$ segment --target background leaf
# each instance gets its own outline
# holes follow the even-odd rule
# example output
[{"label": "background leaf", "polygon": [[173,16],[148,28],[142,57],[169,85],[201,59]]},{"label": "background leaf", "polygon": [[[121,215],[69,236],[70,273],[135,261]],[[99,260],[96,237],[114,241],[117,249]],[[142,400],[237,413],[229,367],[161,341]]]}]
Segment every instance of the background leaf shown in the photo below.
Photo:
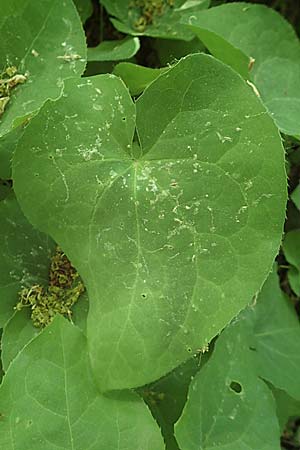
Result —
[{"label": "background leaf", "polygon": [[259,288],[267,275],[280,243],[286,197],[286,185],[283,151],[277,129],[259,101],[240,77],[228,67],[206,55],[194,55],[184,59],[152,83],[137,102],[137,132],[141,146],[134,140],[135,108],[126,89],[120,80],[109,75],[69,82],[64,95],[57,103],[48,102],[36,118],[31,121],[18,145],[14,161],[15,190],[23,209],[34,224],[51,235],[63,249],[82,277],[89,293],[90,307],[87,326],[91,360],[99,385],[103,390],[139,386],[159,378],[187,359],[210,340],[244,307]]},{"label": "background leaf", "polygon": [[276,402],[276,406],[277,414],[281,430],[283,432],[286,425],[289,419],[295,417],[300,417],[300,402],[295,400],[288,395],[285,391],[278,389],[272,387],[272,392],[275,398]]},{"label": "background leaf", "polygon": [[295,312],[294,305],[285,297],[280,289],[278,277],[274,270],[266,282],[259,297],[257,304],[254,309],[254,318],[255,322],[253,348],[256,351],[259,362],[259,375],[270,382],[277,388],[284,390],[291,396],[300,401],[300,357],[299,353],[300,339],[300,327],[299,320]]},{"label": "background leaf", "polygon": [[146,0],[141,2],[126,0],[101,0],[101,2],[109,14],[115,17],[112,22],[116,29],[126,34],[141,35],[171,39],[178,39],[189,40],[194,37],[193,33],[180,23],[181,16],[188,11],[193,13],[209,6],[210,0],[198,0],[194,1],[176,0],[164,0],[159,3],[154,2],[149,5]]},{"label": "background leaf", "polygon": [[298,185],[293,191],[291,195],[291,198],[294,203],[299,211],[300,209],[300,184],[298,184]]},{"label": "background leaf", "polygon": [[113,71],[113,73],[121,78],[124,82],[130,91],[131,95],[138,95],[142,93],[148,85],[156,79],[160,75],[170,68],[162,68],[158,69],[140,66],[132,63],[123,62],[116,65]]},{"label": "background leaf", "polygon": [[85,338],[79,329],[58,315],[43,332],[27,345],[10,366],[0,389],[0,396],[2,419],[0,425],[0,445],[7,450],[53,450],[58,448],[64,450],[80,450],[87,448],[92,450],[127,449],[164,450],[163,442],[159,430],[146,406],[135,394],[128,392],[120,392],[108,397],[100,396],[95,387],[90,370]]},{"label": "background leaf", "polygon": [[92,0],[73,0],[79,14],[83,23],[85,23],[88,18],[92,15],[93,9]]},{"label": "background leaf", "polygon": [[154,39],[153,46],[157,53],[161,66],[165,66],[177,62],[181,58],[189,54],[196,53],[204,52],[205,48],[202,42],[197,38],[197,37],[189,41],[178,40],[162,39]]},{"label": "background leaf", "polygon": [[180,450],[174,435],[174,425],[181,415],[187,399],[188,389],[191,381],[195,375],[209,358],[209,353],[201,353],[195,355],[161,379],[151,384],[138,389],[138,392],[143,396],[144,400],[148,405],[153,415],[161,428],[167,450]]},{"label": "background leaf", "polygon": [[282,245],[284,253],[286,259],[291,266],[288,270],[288,279],[294,292],[298,295],[300,295],[300,229],[290,230],[287,234],[286,232]]},{"label": "background leaf", "polygon": [[209,449],[213,450],[230,449],[245,449],[279,450],[279,428],[275,411],[275,404],[271,392],[266,385],[257,375],[254,354],[249,349],[251,330],[246,320],[241,319],[227,328],[218,339],[212,357],[191,383],[188,400],[182,416],[174,429],[181,450],[188,450]]},{"label": "background leaf", "polygon": [[[0,136],[5,134],[13,127],[23,121],[26,116],[38,110],[47,99],[55,99],[59,97],[62,91],[64,80],[74,76],[80,76],[85,67],[86,48],[85,39],[80,21],[72,0],[46,0],[38,2],[11,0],[13,1],[0,0],[1,13],[0,30],[2,36],[7,36],[2,41],[0,52],[0,59],[5,66],[16,66],[18,74],[26,75],[26,82],[18,86],[11,91],[11,98],[1,119],[0,128]],[[0,67],[0,72],[7,67]]]},{"label": "background leaf", "polygon": [[121,40],[104,41],[100,43],[97,47],[92,47],[88,48],[87,57],[88,61],[113,61],[130,59],[132,57],[136,54],[140,47],[139,38],[129,36]]},{"label": "background leaf", "polygon": [[262,5],[253,5],[246,3],[230,3],[191,15],[187,15],[182,20],[203,42],[213,55],[230,65],[245,77],[249,77],[254,83],[258,90],[265,105],[272,115],[281,131],[287,134],[294,135],[300,135],[300,99],[298,85],[300,70],[300,48],[299,41],[294,30],[283,17],[270,8]]},{"label": "background leaf", "polygon": [[0,269],[0,326],[2,327],[6,322],[14,313],[14,307],[18,301],[18,293],[22,287],[28,287],[35,284],[47,284],[50,257],[55,245],[53,241],[46,235],[34,229],[24,216],[13,194],[10,194],[7,198],[0,202],[0,246],[1,250]]},{"label": "background leaf", "polygon": [[[279,280],[275,269],[268,278],[256,302],[241,313],[235,321],[225,329],[217,340],[215,351],[205,366],[200,370],[191,384],[187,403],[182,416],[175,429],[180,448],[184,450],[203,448],[217,449],[234,448],[248,448],[279,449],[279,435],[275,417],[275,405],[272,401],[271,389],[276,401],[281,431],[290,416],[299,415],[299,394],[300,390],[299,361],[299,354],[300,325],[294,309],[286,300],[279,287]],[[260,378],[272,383],[269,387]]]},{"label": "background leaf", "polygon": [[11,178],[11,167],[13,154],[18,140],[23,132],[23,127],[18,127],[13,130],[9,133],[4,136],[0,137],[0,178],[7,180]]}]

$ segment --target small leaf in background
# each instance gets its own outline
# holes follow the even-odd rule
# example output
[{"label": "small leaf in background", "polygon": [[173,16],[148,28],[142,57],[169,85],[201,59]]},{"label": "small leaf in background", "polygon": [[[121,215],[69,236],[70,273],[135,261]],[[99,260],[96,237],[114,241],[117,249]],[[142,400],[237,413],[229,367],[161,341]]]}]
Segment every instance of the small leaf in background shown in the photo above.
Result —
[{"label": "small leaf in background", "polygon": [[285,391],[271,387],[273,395],[276,401],[276,409],[279,422],[282,433],[283,432],[289,419],[291,418],[300,417],[300,402],[294,399],[288,395]]},{"label": "small leaf in background", "polygon": [[169,64],[173,64],[183,57],[189,54],[196,53],[204,52],[205,48],[202,42],[201,42],[197,37],[189,41],[178,40],[162,39],[155,39],[152,45],[156,51],[161,65],[166,66]]},{"label": "small leaf in background", "polygon": [[12,187],[11,180],[4,180],[0,178],[0,201],[4,200],[11,192],[12,191]]},{"label": "small leaf in background", "polygon": [[11,179],[11,167],[13,154],[18,141],[23,132],[23,127],[19,127],[14,129],[10,132],[4,136],[0,137],[0,179]]},{"label": "small leaf in background", "polygon": [[298,210],[300,210],[300,184],[298,184],[298,185],[293,191],[291,194],[291,198]]},{"label": "small leaf in background", "polygon": [[290,283],[292,290],[300,297],[300,229],[290,230],[287,234],[286,232],[282,245],[283,251],[286,259],[291,266],[288,270],[288,279]]},{"label": "small leaf in background", "polygon": [[252,343],[252,347],[257,356],[259,364],[259,375],[266,380],[270,382],[277,388],[284,390],[292,397],[300,401],[300,324],[293,304],[285,297],[280,288],[277,274],[274,270],[267,280],[259,296],[257,303],[253,309],[254,331],[254,338]]},{"label": "small leaf in background", "polygon": [[109,14],[114,17],[111,20],[116,29],[126,34],[137,35],[141,35],[171,39],[191,40],[195,35],[179,22],[182,16],[188,11],[192,14],[209,6],[211,0],[196,0],[192,1],[188,0],[162,0],[158,2],[151,0],[101,0],[101,3],[106,9]]},{"label": "small leaf in background", "polygon": [[174,425],[180,417],[187,399],[188,389],[191,381],[195,375],[209,358],[208,347],[201,350],[191,358],[161,379],[144,387],[138,389],[138,391],[143,397],[160,427],[166,444],[166,450],[179,450],[174,434]]},{"label": "small leaf in background", "polygon": [[131,63],[122,62],[116,65],[113,71],[113,73],[121,78],[124,82],[133,96],[141,94],[150,83],[154,81],[157,77],[169,69],[169,67],[157,69],[153,68],[145,67]]},{"label": "small leaf in background", "polygon": [[248,350],[251,336],[251,329],[246,320],[240,319],[225,329],[217,340],[214,352],[210,359],[191,383],[187,403],[181,417],[175,427],[175,434],[181,450],[206,450],[241,449],[280,450],[280,432],[275,410],[275,403],[271,392],[265,383],[258,376],[256,370],[255,353]]},{"label": "small leaf in background", "polygon": [[50,238],[46,235],[33,228],[24,216],[14,196],[11,193],[7,198],[0,202],[0,246],[1,250],[0,269],[0,326],[3,327],[6,322],[14,313],[14,307],[18,300],[18,294],[22,287],[28,287],[39,283],[44,284],[48,284],[48,274],[50,257],[55,245]]},{"label": "small leaf in background", "polygon": [[137,395],[130,392],[121,392],[107,396],[101,396],[96,389],[90,369],[87,350],[86,339],[81,331],[58,315],[51,324],[22,350],[11,364],[4,378],[0,391],[1,416],[0,427],[0,447],[6,450],[52,450],[56,448],[67,450],[81,450],[85,449],[106,450],[111,449],[128,450],[164,450],[163,441],[158,427],[145,404]]},{"label": "small leaf in background", "polygon": [[[239,441],[239,448],[268,449],[279,449],[279,431],[275,416],[275,405],[272,400],[271,389],[275,396],[277,404],[277,410],[281,431],[288,418],[294,415],[299,415],[300,381],[299,347],[300,343],[300,325],[293,306],[289,304],[279,287],[279,278],[274,270],[268,278],[255,304],[243,311],[235,321],[225,329],[217,340],[215,351],[205,366],[199,371],[190,387],[187,403],[182,416],[174,429],[181,450],[195,450],[200,447],[213,449],[234,448]],[[273,386],[268,387],[261,379],[271,382]]]},{"label": "small leaf in background", "polygon": [[283,149],[275,126],[259,101],[241,78],[225,65],[207,55],[193,55],[184,59],[154,81],[137,101],[137,133],[140,144],[133,140],[135,125],[135,106],[121,80],[110,75],[71,81],[66,85],[65,96],[56,102],[48,102],[27,127],[15,153],[13,174],[18,200],[32,223],[52,236],[66,253],[80,274],[87,288],[90,302],[87,330],[91,360],[100,388],[104,390],[132,387],[146,384],[166,374],[211,340],[249,301],[260,287],[268,273],[279,246],[285,214],[286,184]]},{"label": "small leaf in background", "polygon": [[[76,76],[80,76],[85,69],[86,47],[84,33],[74,5],[71,0],[45,0],[41,2],[26,2],[0,0],[1,18],[0,31],[2,36],[7,36],[2,41],[0,52],[0,61],[6,66],[0,67],[0,72],[7,70],[14,71],[10,79],[10,84],[16,83],[16,77],[23,77],[21,82],[9,92],[9,100],[1,117],[0,130],[0,136],[6,134],[26,117],[40,108],[47,99],[56,99],[62,94],[64,80]],[[5,82],[1,79],[1,88]]]},{"label": "small leaf in background", "polygon": [[88,62],[95,61],[113,61],[130,59],[132,57],[136,54],[140,47],[140,43],[139,38],[129,36],[121,40],[104,41],[100,43],[97,47],[88,48],[87,53],[87,58]]},{"label": "small leaf in background", "polygon": [[182,20],[203,42],[212,54],[232,67],[254,83],[265,105],[270,112],[281,131],[290,135],[300,135],[300,97],[299,93],[300,59],[300,44],[295,32],[285,19],[272,9],[262,5],[253,5],[245,3],[229,3],[204,11],[186,15]]},{"label": "small leaf in background", "polygon": [[83,23],[85,23],[87,19],[91,16],[93,11],[93,7],[92,0],[73,0],[77,10],[80,16]]},{"label": "small leaf in background", "polygon": [[92,77],[96,75],[112,73],[116,63],[115,61],[100,61],[102,62],[96,61],[92,61],[87,63],[86,69],[84,75],[84,77]]}]

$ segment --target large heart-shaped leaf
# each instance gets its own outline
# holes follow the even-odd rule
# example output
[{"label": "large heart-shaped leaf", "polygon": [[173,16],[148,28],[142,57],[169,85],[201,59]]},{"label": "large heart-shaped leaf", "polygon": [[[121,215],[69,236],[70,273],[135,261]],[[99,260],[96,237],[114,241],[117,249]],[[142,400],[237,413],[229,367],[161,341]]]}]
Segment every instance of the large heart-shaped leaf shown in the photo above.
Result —
[{"label": "large heart-shaped leaf", "polygon": [[146,35],[154,37],[160,37],[170,39],[176,39],[189,40],[195,37],[193,33],[180,23],[182,16],[188,12],[192,14],[209,6],[211,0],[163,0],[159,2],[150,2],[146,0],[139,1],[135,0],[101,0],[101,4],[103,4],[109,14],[115,17],[111,21],[117,29],[124,33],[134,35]]},{"label": "large heart-shaped leaf", "polygon": [[29,219],[42,230],[47,231],[64,250],[81,275],[88,289],[90,304],[87,329],[91,359],[101,389],[107,389],[137,386],[155,380],[175,367],[211,339],[245,306],[260,287],[268,273],[279,246],[284,218],[286,187],[283,150],[277,129],[259,101],[242,79],[228,67],[207,55],[193,55],[184,59],[152,83],[136,103],[137,113],[136,123],[139,142],[133,139],[135,123],[135,106],[122,82],[110,75],[69,82],[64,95],[58,102],[47,104],[28,126],[16,150],[13,175],[18,198]]},{"label": "large heart-shaped leaf", "polygon": [[273,10],[262,5],[253,5],[246,3],[230,3],[191,15],[187,14],[182,20],[205,44],[212,54],[233,67],[244,76],[250,78],[258,89],[264,103],[273,116],[279,128],[284,132],[291,135],[300,135],[300,102],[299,87],[300,65],[300,48],[299,41],[294,30],[283,17]]},{"label": "large heart-shaped leaf", "polygon": [[[17,75],[22,75],[26,77],[26,81],[12,90],[10,100],[6,107],[0,122],[0,136],[8,132],[18,120],[27,116],[40,108],[47,99],[55,99],[61,95],[64,80],[76,75],[80,76],[85,66],[86,47],[84,33],[76,10],[72,0],[45,0],[39,2],[11,0],[13,1],[0,0],[1,17],[0,22],[0,32],[3,37],[0,50],[0,60],[2,65],[17,67]],[[0,72],[6,67],[0,67]]]},{"label": "large heart-shaped leaf", "polygon": [[81,450],[85,449],[96,450],[128,450],[163,450],[164,446],[159,429],[146,406],[138,396],[130,392],[122,392],[108,396],[101,396],[96,389],[90,369],[85,337],[80,330],[58,315],[52,324],[23,349],[10,366],[5,376],[0,391],[1,417],[0,426],[0,448],[7,450]]}]

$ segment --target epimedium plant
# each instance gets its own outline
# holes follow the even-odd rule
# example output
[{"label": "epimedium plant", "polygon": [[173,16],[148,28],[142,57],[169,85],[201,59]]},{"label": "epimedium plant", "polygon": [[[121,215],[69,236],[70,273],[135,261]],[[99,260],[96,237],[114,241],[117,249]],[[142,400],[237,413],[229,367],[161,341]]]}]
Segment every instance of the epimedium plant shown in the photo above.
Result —
[{"label": "epimedium plant", "polygon": [[[121,450],[280,449],[280,437],[289,418],[300,415],[299,323],[294,306],[299,296],[299,230],[289,230],[284,239],[279,264],[284,293],[280,288],[274,262],[280,247],[286,214],[287,184],[284,144],[289,134],[297,143],[298,129],[297,88],[298,38],[281,16],[265,6],[237,3],[213,7],[206,1],[158,0],[94,2],[93,14],[89,2],[65,0],[38,4],[0,1],[3,13],[0,32],[9,38],[1,48],[0,197],[1,248],[0,275],[0,307],[2,382],[0,389],[0,447],[10,450]],[[87,49],[81,19],[87,33],[100,25],[99,38]],[[286,84],[281,80],[279,95],[274,86],[288,67],[296,67]],[[295,221],[299,217],[296,180],[293,196]],[[149,46],[158,57],[155,65],[147,61]],[[252,30],[253,25],[267,29],[260,35]]]}]

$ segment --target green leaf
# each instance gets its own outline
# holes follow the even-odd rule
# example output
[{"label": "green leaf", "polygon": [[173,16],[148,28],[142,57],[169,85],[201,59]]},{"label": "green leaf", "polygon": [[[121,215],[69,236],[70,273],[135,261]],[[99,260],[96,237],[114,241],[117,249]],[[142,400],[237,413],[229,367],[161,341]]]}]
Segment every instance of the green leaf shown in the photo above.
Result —
[{"label": "green leaf", "polygon": [[157,53],[159,58],[160,64],[164,66],[171,64],[183,57],[189,54],[196,53],[204,52],[205,48],[201,41],[197,37],[189,41],[178,40],[162,39],[155,39],[153,45],[153,46]]},{"label": "green leaf", "polygon": [[138,95],[142,93],[148,85],[156,79],[160,75],[170,68],[162,68],[158,69],[140,66],[135,64],[129,63],[123,62],[125,63],[120,63],[115,66],[113,73],[123,79],[124,82],[130,91],[131,95]]},{"label": "green leaf", "polygon": [[0,201],[1,201],[7,197],[11,192],[12,190],[11,185],[9,181],[10,180],[6,180],[0,179]]},{"label": "green leaf", "polygon": [[298,184],[298,185],[293,191],[291,194],[291,199],[294,203],[298,210],[300,210],[300,184]]},{"label": "green leaf", "polygon": [[259,362],[259,375],[270,382],[277,388],[284,390],[295,399],[300,401],[300,356],[299,352],[300,342],[300,324],[293,305],[283,294],[280,289],[277,273],[273,272],[266,281],[254,310],[255,327],[254,332],[253,347],[256,351]]},{"label": "green leaf", "polygon": [[114,61],[130,59],[132,57],[136,54],[140,47],[140,42],[138,37],[132,37],[128,36],[122,40],[104,41],[100,43],[97,47],[88,48],[87,57],[88,61]]},{"label": "green leaf", "polygon": [[212,54],[231,66],[245,77],[250,77],[257,88],[265,105],[272,115],[278,126],[284,133],[292,135],[300,134],[300,96],[298,86],[300,71],[300,48],[299,41],[293,28],[285,21],[283,17],[270,8],[260,5],[251,5],[247,3],[230,3],[191,15],[187,14],[182,20],[203,42]]},{"label": "green leaf", "polygon": [[82,332],[86,335],[87,333],[87,319],[89,308],[89,301],[88,296],[86,292],[84,292],[80,297],[79,299],[72,308],[72,321],[76,326],[80,328]]},{"label": "green leaf", "polygon": [[283,241],[282,246],[285,256],[286,260],[292,265],[288,270],[288,278],[291,285],[292,290],[298,295],[300,295],[300,229],[295,229],[286,233]]},{"label": "green leaf", "polygon": [[[13,127],[20,123],[26,117],[39,109],[47,99],[56,99],[61,95],[65,79],[75,76],[80,76],[85,67],[86,46],[83,30],[76,10],[71,0],[46,0],[38,2],[11,0],[13,1],[0,0],[1,13],[0,32],[2,36],[7,36],[2,41],[0,52],[0,61],[8,66],[15,66],[18,74],[27,77],[25,82],[12,89],[10,100],[1,118],[0,131],[0,136],[6,134]],[[0,72],[6,67],[0,68]]]},{"label": "green leaf", "polygon": [[18,141],[20,137],[23,132],[23,127],[19,127],[14,129],[10,132],[4,136],[0,137],[0,178],[5,179],[11,179],[11,166],[13,154]]},{"label": "green leaf", "polygon": [[[30,341],[40,333],[41,329],[34,327],[32,323],[30,312],[28,309],[24,308],[19,311],[16,311],[4,326],[3,332],[1,340],[2,352],[1,357],[4,370],[6,371],[8,367],[13,360]],[[80,296],[79,299],[72,308],[72,322],[75,323],[86,335],[86,323],[88,311],[88,298],[86,292]]]},{"label": "green leaf", "polygon": [[292,230],[285,234],[282,245],[283,251],[287,261],[299,270],[300,270],[300,230]]},{"label": "green leaf", "polygon": [[176,368],[164,377],[157,381],[141,388],[137,391],[143,396],[145,402],[147,403],[153,415],[161,428],[166,446],[166,450],[180,450],[174,436],[174,425],[181,415],[183,409],[187,399],[188,389],[191,381],[200,368],[208,359],[208,353],[203,354],[199,350],[200,354],[195,355],[184,363]]},{"label": "green leaf", "polygon": [[277,414],[281,430],[283,432],[286,425],[289,419],[295,417],[300,417],[300,402],[295,400],[289,396],[286,392],[278,389],[272,388],[272,392],[275,398],[276,402],[276,406]]},{"label": "green leaf", "polygon": [[287,274],[288,280],[290,284],[291,288],[297,296],[300,296],[300,273],[298,269],[294,267],[290,267]]},{"label": "green leaf", "polygon": [[48,283],[49,258],[54,248],[54,244],[49,237],[33,228],[24,216],[14,196],[10,194],[7,198],[0,202],[0,227],[1,231],[0,238],[1,257],[0,262],[0,327],[3,327],[6,322],[14,313],[14,307],[18,301],[18,293],[22,287],[42,283],[40,284]]},{"label": "green leaf", "polygon": [[30,311],[27,309],[22,309],[22,310],[15,312],[5,325],[1,341],[2,350],[1,357],[4,372],[6,372],[10,364],[13,360],[24,347],[26,345],[36,336],[38,335],[41,330],[33,326],[32,322],[30,318]]},{"label": "green leaf", "polygon": [[83,23],[85,23],[88,18],[92,15],[93,9],[92,0],[73,0],[79,14]]},{"label": "green leaf", "polygon": [[144,35],[163,38],[189,40],[195,35],[179,22],[181,18],[188,10],[191,13],[201,10],[209,6],[210,0],[197,0],[193,1],[187,0],[163,0],[159,3],[154,0],[142,0],[141,2],[134,0],[101,0],[101,3],[106,9],[109,14],[116,18],[111,20],[114,26],[123,33],[134,35]]},{"label": "green leaf", "polygon": [[96,61],[91,61],[93,62],[88,62],[84,76],[86,77],[90,77],[101,74],[105,74],[112,73],[114,68],[117,62],[107,61],[100,62]]},{"label": "green leaf", "polygon": [[277,129],[259,101],[239,76],[226,66],[209,56],[194,55],[184,59],[152,83],[137,101],[137,132],[140,144],[133,140],[135,124],[135,106],[121,80],[110,75],[71,81],[66,86],[65,95],[57,102],[48,102],[27,127],[15,153],[13,175],[18,199],[31,222],[51,235],[63,249],[80,274],[88,290],[90,305],[87,328],[91,361],[101,390],[133,387],[154,381],[173,369],[208,342],[246,305],[262,284],[268,273],[279,246],[285,214],[286,184],[283,149]]},{"label": "green leaf", "polygon": [[66,450],[106,450],[111,449],[128,450],[164,450],[163,442],[157,426],[146,406],[138,396],[130,392],[121,392],[107,396],[100,396],[95,386],[89,365],[86,340],[81,331],[60,316],[57,316],[50,326],[29,343],[10,365],[0,389],[1,418],[0,425],[0,447],[6,450],[53,450],[57,449]]},{"label": "green leaf", "polygon": [[255,352],[249,351],[249,345],[251,338],[251,327],[246,321],[241,318],[226,329],[217,340],[215,349],[211,358],[191,383],[188,400],[182,415],[175,428],[175,433],[181,450],[207,450],[235,449],[244,450],[249,449],[272,450],[280,450],[279,440],[280,436],[278,423],[275,411],[275,404],[271,392],[263,381],[259,378],[256,369]]}]

